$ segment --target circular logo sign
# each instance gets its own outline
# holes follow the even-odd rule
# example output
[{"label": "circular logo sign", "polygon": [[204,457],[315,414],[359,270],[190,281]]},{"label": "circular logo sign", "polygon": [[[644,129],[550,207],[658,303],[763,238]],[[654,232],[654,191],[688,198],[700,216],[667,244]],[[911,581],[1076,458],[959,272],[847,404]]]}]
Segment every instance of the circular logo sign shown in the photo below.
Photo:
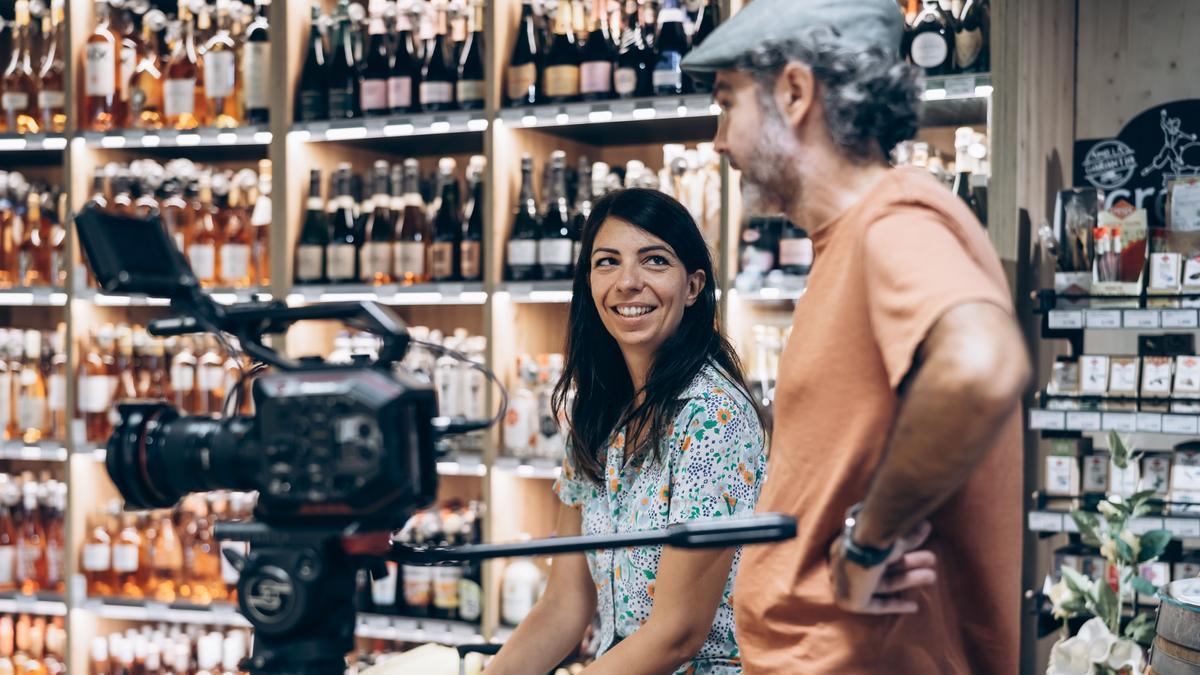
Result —
[{"label": "circular logo sign", "polygon": [[1109,140],[1097,144],[1090,149],[1083,161],[1084,176],[1088,182],[1099,189],[1110,190],[1124,186],[1133,176],[1138,166],[1134,150],[1126,143],[1116,140]]},{"label": "circular logo sign", "polygon": [[274,624],[287,617],[291,611],[295,596],[293,586],[286,574],[280,570],[275,573],[261,574],[252,579],[245,586],[247,590],[245,605],[252,622],[265,625]]}]

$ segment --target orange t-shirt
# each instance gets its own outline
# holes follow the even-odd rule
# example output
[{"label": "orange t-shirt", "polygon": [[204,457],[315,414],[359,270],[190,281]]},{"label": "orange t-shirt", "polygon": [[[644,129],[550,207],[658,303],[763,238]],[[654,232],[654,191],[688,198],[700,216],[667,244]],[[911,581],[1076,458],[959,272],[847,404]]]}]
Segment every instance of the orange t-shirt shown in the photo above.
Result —
[{"label": "orange t-shirt", "polygon": [[937,320],[956,305],[983,300],[1012,311],[1010,292],[996,253],[977,219],[952,193],[921,169],[892,169],[866,199],[811,233],[817,254],[806,294],[797,302],[792,333],[779,367],[771,452],[758,510],[798,516],[798,536],[784,544],[746,547],[735,589],[736,633],[748,674],[1011,674],[1018,670],[1022,519],[1022,459],[1019,402],[992,449],[967,483],[930,517],[934,532],[927,545],[939,558],[937,585],[905,594],[919,602],[918,614],[883,617],[848,614],[834,605],[827,563],[829,545],[841,533],[847,509],[865,497],[871,478],[884,453],[900,402],[897,389],[911,369],[916,351]]}]

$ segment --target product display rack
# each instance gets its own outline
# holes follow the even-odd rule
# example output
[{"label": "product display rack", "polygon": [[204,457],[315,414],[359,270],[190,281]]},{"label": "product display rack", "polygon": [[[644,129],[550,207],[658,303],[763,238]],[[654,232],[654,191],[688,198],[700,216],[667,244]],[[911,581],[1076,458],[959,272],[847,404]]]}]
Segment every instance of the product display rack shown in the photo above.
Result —
[{"label": "product display rack", "polygon": [[[485,13],[487,96],[484,109],[294,124],[291,118],[309,21],[308,3],[273,1],[269,15],[274,83],[269,124],[232,129],[79,131],[76,127],[83,45],[93,25],[93,0],[67,1],[67,81],[69,125],[65,135],[0,136],[0,165],[64,185],[71,214],[87,203],[93,170],[109,162],[183,157],[222,167],[245,167],[261,159],[271,159],[273,220],[270,226],[271,284],[263,289],[212,289],[213,298],[224,304],[276,297],[292,305],[371,299],[392,306],[407,323],[451,330],[460,326],[488,338],[487,362],[505,383],[513,382],[516,354],[562,351],[571,281],[513,282],[503,280],[504,251],[519,188],[519,154],[530,152],[539,162],[555,149],[615,164],[637,158],[656,168],[661,162],[661,143],[708,141],[714,134],[720,112],[707,94],[507,108],[499,103],[504,70],[521,7],[517,0],[488,1]],[[462,168],[471,153],[486,156],[483,282],[380,286],[354,285],[297,286],[292,283],[293,252],[302,217],[309,169],[330,170],[341,160],[367,167],[372,160],[417,158],[426,172],[441,156],[455,157]],[[86,598],[77,574],[86,514],[115,493],[103,470],[104,448],[73,427],[67,439],[35,445],[0,444],[0,460],[57,464],[69,485],[67,536],[68,593],[66,598],[0,598],[0,612],[69,615],[70,672],[87,672],[87,648],[90,638],[130,622],[169,622],[224,626],[246,625],[231,605],[195,607]],[[438,463],[442,498],[479,499],[485,503],[484,538],[493,541],[511,540],[521,534],[551,535],[558,503],[549,486],[560,470],[556,462],[500,457],[499,430],[493,430],[483,456],[446,457]],[[71,261],[67,287],[0,290],[0,318],[5,326],[51,330],[60,320],[67,323],[68,420],[76,419],[76,371],[81,355],[81,340],[89,328],[107,322],[141,323],[166,315],[167,298],[114,296],[89,289],[72,227],[66,244]],[[789,323],[792,306],[804,288],[769,288],[743,293],[731,290],[736,275],[741,214],[736,174],[722,161],[721,237],[714,252],[724,325],[747,361],[752,343],[749,331],[754,322]],[[363,637],[456,644],[502,639],[511,631],[498,620],[502,561],[484,565],[484,616],[480,625],[381,615],[360,615],[357,631]],[[924,84],[923,136],[944,149],[957,124],[992,130],[992,79],[987,73],[931,79]],[[282,341],[290,353],[329,353],[336,326],[298,326]],[[742,2],[724,0],[721,16],[730,17]],[[488,402],[499,404],[495,390]]]}]

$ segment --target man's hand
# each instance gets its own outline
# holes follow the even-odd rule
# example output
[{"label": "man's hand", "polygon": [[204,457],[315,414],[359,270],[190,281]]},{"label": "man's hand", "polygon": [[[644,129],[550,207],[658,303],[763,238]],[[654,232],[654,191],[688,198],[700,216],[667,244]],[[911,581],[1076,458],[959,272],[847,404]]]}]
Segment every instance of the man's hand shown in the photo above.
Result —
[{"label": "man's hand", "polygon": [[935,554],[926,550],[916,550],[929,536],[932,526],[924,520],[910,534],[895,542],[892,553],[884,563],[872,568],[864,568],[845,558],[841,534],[836,538],[830,549],[830,575],[837,605],[848,612],[874,615],[915,613],[918,609],[917,602],[894,597],[899,592],[934,584],[937,578],[935,568],[937,561]]}]

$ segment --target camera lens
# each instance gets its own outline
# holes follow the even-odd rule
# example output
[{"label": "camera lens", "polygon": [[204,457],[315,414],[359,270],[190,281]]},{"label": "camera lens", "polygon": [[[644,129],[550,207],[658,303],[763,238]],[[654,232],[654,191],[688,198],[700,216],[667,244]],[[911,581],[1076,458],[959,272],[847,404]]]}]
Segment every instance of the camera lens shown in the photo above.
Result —
[{"label": "camera lens", "polygon": [[107,471],[129,508],[169,508],[187,493],[214,490],[252,490],[254,445],[250,436],[253,426],[252,418],[234,417],[220,420],[206,417],[182,417],[172,406],[159,402],[131,402],[117,405],[121,420],[109,441],[106,462]]}]

